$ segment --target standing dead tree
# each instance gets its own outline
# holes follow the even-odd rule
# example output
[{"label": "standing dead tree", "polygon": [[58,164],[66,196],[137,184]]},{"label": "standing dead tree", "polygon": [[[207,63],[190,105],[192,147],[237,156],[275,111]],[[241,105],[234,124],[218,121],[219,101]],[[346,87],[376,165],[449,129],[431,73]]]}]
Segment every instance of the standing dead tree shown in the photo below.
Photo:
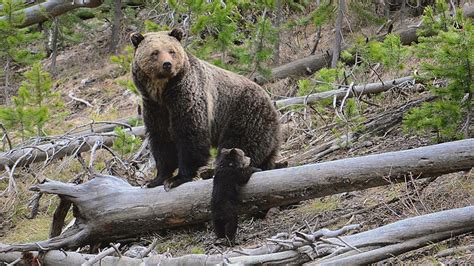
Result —
[{"label": "standing dead tree", "polygon": [[[75,224],[57,237],[35,243],[12,245],[2,250],[3,252],[14,251],[27,251],[43,249],[73,248],[91,244],[134,238],[154,232],[161,229],[201,223],[210,218],[210,198],[212,187],[212,180],[204,180],[187,183],[166,193],[162,186],[150,190],[132,186],[119,178],[112,176],[97,176],[94,180],[78,185],[68,184],[56,181],[48,181],[33,187],[32,190],[44,193],[57,194],[64,201],[72,201],[75,219]],[[408,174],[420,178],[435,176],[470,169],[474,166],[474,139],[457,141],[408,150],[346,159],[296,167],[255,173],[242,191],[242,208],[238,211],[245,213],[298,202],[302,200],[373,187],[404,181]],[[53,220],[53,226],[64,223],[64,220]]]}]

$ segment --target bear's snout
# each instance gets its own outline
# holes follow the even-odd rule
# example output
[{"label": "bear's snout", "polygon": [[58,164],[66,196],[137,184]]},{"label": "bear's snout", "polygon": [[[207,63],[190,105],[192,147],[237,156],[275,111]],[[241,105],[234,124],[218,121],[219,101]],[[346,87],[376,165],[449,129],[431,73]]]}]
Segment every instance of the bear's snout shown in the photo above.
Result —
[{"label": "bear's snout", "polygon": [[162,64],[164,65],[162,66],[164,70],[169,71],[170,71],[172,67],[172,63],[168,61],[166,61]]}]

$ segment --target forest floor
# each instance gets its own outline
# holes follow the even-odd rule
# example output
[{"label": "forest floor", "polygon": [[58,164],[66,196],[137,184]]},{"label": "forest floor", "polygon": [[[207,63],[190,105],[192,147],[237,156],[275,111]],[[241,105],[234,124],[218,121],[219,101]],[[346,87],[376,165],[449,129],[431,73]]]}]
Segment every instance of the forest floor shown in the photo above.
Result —
[{"label": "forest floor", "polygon": [[[251,247],[280,232],[291,232],[309,226],[316,229],[322,227],[337,228],[350,223],[360,223],[363,231],[407,218],[443,210],[474,205],[474,173],[470,171],[440,176],[430,182],[421,180],[335,195],[301,202],[297,204],[269,210],[265,217],[244,216],[240,218],[237,237],[238,247]],[[118,66],[110,62],[107,52],[107,32],[97,32],[84,42],[62,49],[58,57],[55,90],[60,92],[66,104],[64,109],[68,111],[65,121],[59,121],[48,129],[51,134],[60,134],[79,125],[95,121],[112,121],[120,118],[136,116],[139,98],[117,84],[115,80],[130,78]],[[287,118],[283,127],[287,138],[283,144],[282,159],[288,161],[291,166],[310,163],[409,149],[433,144],[432,136],[419,137],[405,132],[400,124],[375,134],[365,135],[346,146],[315,160],[310,151],[344,132],[345,128],[330,117],[317,121],[307,130],[308,119],[301,119],[302,116],[317,116],[313,109],[296,111]],[[36,181],[30,175],[19,176],[17,183],[19,193],[15,199],[0,199],[3,206],[10,205],[9,212],[0,214],[0,243],[30,242],[45,239],[49,229],[52,214],[57,202],[53,197],[43,198],[39,216],[32,220],[24,218],[28,213],[27,203],[33,194],[25,190]],[[212,225],[208,223],[197,226],[163,231],[154,235],[159,241],[156,251],[160,253],[167,252],[174,256],[195,253],[215,254],[223,251],[227,248],[216,244]],[[386,260],[393,263],[405,262],[429,264],[474,263],[474,254],[467,252],[439,258],[434,256],[439,252],[451,247],[468,245],[474,243],[474,234],[470,233]],[[365,107],[362,113],[366,120],[413,100],[427,96],[428,92],[393,90],[365,98],[373,104]],[[282,63],[309,55],[314,33],[314,28],[303,28],[300,33],[284,32],[282,39]],[[62,168],[58,171],[51,168],[40,173],[46,177],[66,181],[74,179],[82,170],[78,163],[65,160],[54,165]],[[273,95],[293,96],[297,88],[295,79],[288,78],[264,86]],[[415,60],[411,60],[405,69],[395,76],[393,72],[381,70],[378,74],[383,80],[410,75],[417,65]],[[329,27],[323,29],[323,38],[318,50],[330,49],[332,42],[333,31]],[[378,77],[372,72],[368,77],[360,78],[366,82],[378,82]],[[367,35],[375,32],[376,26],[357,29]],[[88,101],[92,106],[72,100],[69,95]],[[346,28],[346,43],[356,36]],[[127,41],[128,32],[123,33],[122,47]],[[48,65],[50,60],[44,60],[44,66]],[[142,243],[150,243],[147,238]],[[420,18],[411,18],[416,22]]]}]

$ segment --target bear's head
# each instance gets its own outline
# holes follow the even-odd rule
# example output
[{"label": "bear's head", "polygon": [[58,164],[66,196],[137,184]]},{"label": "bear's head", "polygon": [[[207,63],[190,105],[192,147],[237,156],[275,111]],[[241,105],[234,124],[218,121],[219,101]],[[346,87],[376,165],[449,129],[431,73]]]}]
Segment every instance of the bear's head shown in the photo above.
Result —
[{"label": "bear's head", "polygon": [[182,71],[188,59],[186,54],[180,42],[183,36],[183,31],[180,29],[174,29],[171,31],[167,31],[147,33],[143,35],[140,33],[133,33],[130,35],[130,39],[135,49],[134,63],[151,79],[169,79],[175,76]]},{"label": "bear's head", "polygon": [[245,155],[245,154],[242,150],[238,148],[234,148],[230,149],[222,148],[219,154],[216,159],[215,164],[216,167],[231,168],[243,169],[244,168],[249,167],[251,159]]}]

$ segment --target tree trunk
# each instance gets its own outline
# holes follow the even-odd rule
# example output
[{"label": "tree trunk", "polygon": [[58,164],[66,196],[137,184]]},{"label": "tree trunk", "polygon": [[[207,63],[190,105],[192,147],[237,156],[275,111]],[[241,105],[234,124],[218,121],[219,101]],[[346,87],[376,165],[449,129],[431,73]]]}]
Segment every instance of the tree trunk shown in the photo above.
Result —
[{"label": "tree trunk", "polygon": [[51,58],[50,72],[54,77],[56,74],[56,64],[58,45],[59,25],[59,18],[55,17],[56,18],[53,18],[51,37],[52,44],[51,51],[52,51]]},{"label": "tree trunk", "polygon": [[280,62],[280,42],[281,42],[280,38],[282,15],[282,5],[281,0],[276,0],[275,3],[275,27],[277,31],[277,35],[275,44],[274,45],[274,54],[273,63],[277,66]]},{"label": "tree trunk", "polygon": [[350,88],[343,88],[324,92],[316,93],[305,96],[296,97],[280,100],[275,101],[277,108],[287,107],[288,106],[302,104],[310,104],[320,100],[336,97],[337,99],[341,99],[348,95],[348,97],[352,97],[357,96],[374,93],[378,93],[389,90],[404,83],[410,82],[415,83],[414,77],[408,76],[404,77],[395,79],[382,82],[365,84],[354,86],[351,91]]},{"label": "tree trunk", "polygon": [[113,3],[114,9],[114,13],[112,29],[109,51],[111,53],[116,54],[117,50],[117,47],[120,40],[121,25],[122,19],[122,0],[114,0],[114,5]]},{"label": "tree trunk", "polygon": [[[68,12],[75,9],[83,7],[94,8],[102,5],[103,1],[101,0],[48,0],[48,1],[17,11],[18,12],[24,12],[27,18],[17,27],[26,27],[34,24],[39,23]],[[0,17],[0,20],[4,19],[4,17]]]},{"label": "tree trunk", "polygon": [[[0,170],[4,170],[6,166],[12,167],[13,165],[20,166],[31,164],[29,163],[48,161],[78,153],[88,151],[92,148],[97,141],[101,142],[103,146],[112,146],[115,135],[113,132],[100,135],[73,136],[65,136],[56,141],[51,141],[50,143],[32,147],[20,148],[5,152],[0,153]],[[141,126],[132,128],[130,134],[143,137],[145,136],[145,128]],[[130,132],[127,129],[126,132]]]},{"label": "tree trunk", "polygon": [[[79,185],[67,184],[56,181],[48,181],[33,187],[34,191],[59,195],[61,199],[71,201],[74,207],[75,224],[58,237],[36,243],[12,245],[2,251],[26,251],[37,250],[41,247],[46,249],[75,248],[89,244],[134,238],[164,229],[201,223],[210,219],[210,199],[212,188],[212,180],[203,180],[186,183],[168,192],[164,191],[162,186],[151,189],[133,187],[121,179],[111,176],[98,176],[92,180]],[[303,166],[254,173],[248,184],[242,188],[242,204],[239,213],[247,213],[293,203],[308,199],[384,185],[405,180],[407,175],[421,178],[465,170],[470,170],[474,165],[474,139],[465,140],[400,151],[333,161]]]},{"label": "tree trunk", "polygon": [[337,65],[337,61],[338,61],[341,50],[342,34],[342,22],[344,14],[345,2],[345,0],[339,0],[339,4],[338,13],[336,20],[335,39],[335,43],[333,49],[332,59],[331,62],[331,68],[335,68]]}]

